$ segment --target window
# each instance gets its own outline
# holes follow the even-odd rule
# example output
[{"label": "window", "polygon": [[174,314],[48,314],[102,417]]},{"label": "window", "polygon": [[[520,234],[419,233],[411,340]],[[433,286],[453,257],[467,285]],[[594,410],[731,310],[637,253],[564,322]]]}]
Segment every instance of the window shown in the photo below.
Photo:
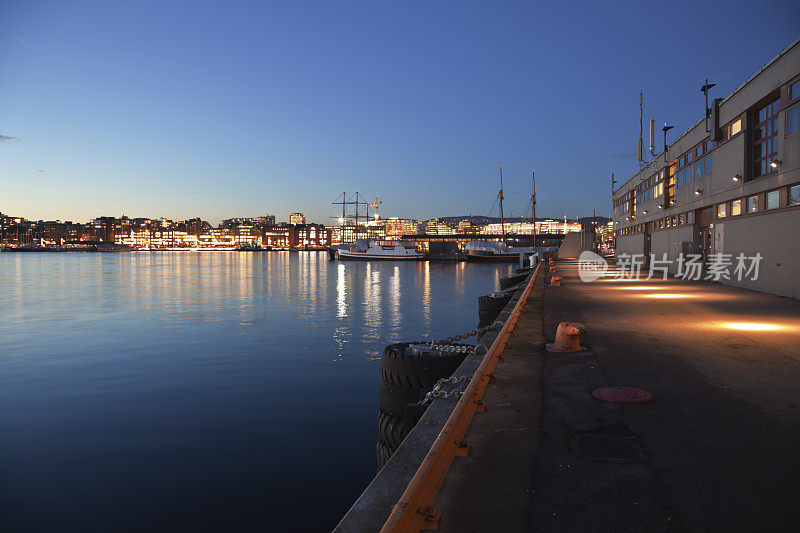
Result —
[{"label": "window", "polygon": [[800,185],[796,185],[789,188],[788,193],[788,205],[796,205],[800,204]]},{"label": "window", "polygon": [[699,160],[694,163],[693,168],[693,176],[695,179],[700,177],[703,175],[702,170],[702,161]]},{"label": "window", "polygon": [[774,209],[779,207],[779,191],[775,190],[766,193],[765,209],[769,210],[770,209]]},{"label": "window", "polygon": [[708,154],[702,161],[702,171],[703,175],[705,175],[711,173],[712,160],[712,156]]},{"label": "window", "polygon": [[717,205],[717,218],[725,218],[726,216],[726,203],[722,203]]},{"label": "window", "polygon": [[688,224],[692,224],[693,222],[693,212],[687,212],[686,215],[686,223]]},{"label": "window", "polygon": [[789,96],[790,100],[795,98],[800,97],[800,80],[799,80],[790,85],[789,94]]},{"label": "window", "polygon": [[679,215],[679,225],[684,225],[685,223],[685,215],[686,214],[682,213],[680,214]]},{"label": "window", "polygon": [[758,197],[756,196],[752,196],[747,198],[746,202],[747,202],[746,206],[747,210],[748,213],[752,213],[757,211],[758,209]]},{"label": "window", "polygon": [[800,131],[800,104],[790,109],[786,112],[786,134],[787,136],[791,135]]},{"label": "window", "polygon": [[741,200],[736,200],[732,202],[731,209],[731,216],[736,216],[741,214],[742,202]]},{"label": "window", "polygon": [[734,122],[730,124],[728,138],[732,137],[740,132],[741,132],[741,119],[739,119]]},{"label": "window", "polygon": [[754,128],[753,141],[753,178],[758,177],[775,171],[771,165],[772,161],[777,157],[778,148],[777,123],[777,116],[780,105],[780,100],[779,98],[757,110],[755,121],[756,124]]}]

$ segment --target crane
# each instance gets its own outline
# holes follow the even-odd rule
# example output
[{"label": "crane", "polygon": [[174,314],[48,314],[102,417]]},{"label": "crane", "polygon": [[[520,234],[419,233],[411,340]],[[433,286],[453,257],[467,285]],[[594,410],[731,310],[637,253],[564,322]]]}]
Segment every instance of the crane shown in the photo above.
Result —
[{"label": "crane", "polygon": [[366,207],[373,207],[375,208],[374,219],[378,221],[379,215],[379,207],[382,203],[382,201],[379,201],[379,197],[377,195],[376,197],[376,201],[372,203],[366,204]]}]

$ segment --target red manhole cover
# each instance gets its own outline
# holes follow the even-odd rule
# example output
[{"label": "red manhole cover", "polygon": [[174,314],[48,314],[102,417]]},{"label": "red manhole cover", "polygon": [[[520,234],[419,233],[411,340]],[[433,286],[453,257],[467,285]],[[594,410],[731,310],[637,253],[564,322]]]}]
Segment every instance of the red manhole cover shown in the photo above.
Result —
[{"label": "red manhole cover", "polygon": [[640,389],[625,387],[603,387],[593,391],[592,395],[596,398],[603,401],[618,403],[642,403],[651,401],[654,397],[648,392]]}]

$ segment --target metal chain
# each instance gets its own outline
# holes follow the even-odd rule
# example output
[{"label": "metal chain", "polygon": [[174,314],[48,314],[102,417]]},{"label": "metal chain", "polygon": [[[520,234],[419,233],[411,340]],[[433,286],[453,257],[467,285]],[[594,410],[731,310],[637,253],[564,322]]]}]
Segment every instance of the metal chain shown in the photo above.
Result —
[{"label": "metal chain", "polygon": [[[434,399],[444,399],[462,395],[471,378],[468,377],[453,377],[439,379],[431,391],[427,392],[424,398],[417,403],[417,405],[424,405]],[[442,386],[447,384],[450,385],[455,385],[452,390],[446,391],[442,390]]]},{"label": "metal chain", "polygon": [[439,340],[431,340],[430,344],[434,349],[438,347],[438,345],[448,345],[461,340],[497,329],[493,325],[478,328],[453,337],[449,337],[445,339]]}]

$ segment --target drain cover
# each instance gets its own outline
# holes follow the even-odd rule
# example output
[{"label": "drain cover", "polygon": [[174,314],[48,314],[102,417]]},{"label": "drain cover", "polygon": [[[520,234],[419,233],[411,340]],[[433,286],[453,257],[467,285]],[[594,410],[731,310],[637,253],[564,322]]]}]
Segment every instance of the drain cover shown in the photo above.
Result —
[{"label": "drain cover", "polygon": [[603,387],[593,391],[592,395],[596,398],[603,401],[617,403],[643,403],[651,401],[654,397],[648,392],[640,389],[625,387]]}]

